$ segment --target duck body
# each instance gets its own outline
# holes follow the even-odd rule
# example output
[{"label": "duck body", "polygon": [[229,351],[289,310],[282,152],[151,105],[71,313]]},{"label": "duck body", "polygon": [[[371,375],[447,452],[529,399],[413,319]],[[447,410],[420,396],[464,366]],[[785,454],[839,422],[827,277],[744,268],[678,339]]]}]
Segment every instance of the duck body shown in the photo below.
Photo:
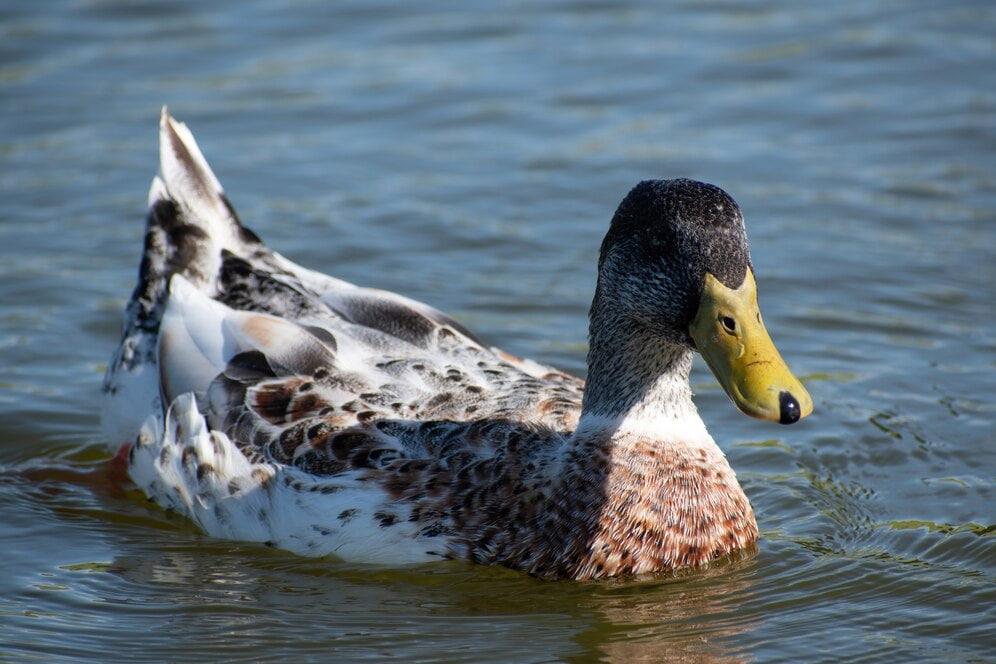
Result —
[{"label": "duck body", "polygon": [[160,129],[161,174],[153,180],[140,277],[126,311],[122,341],[105,376],[103,421],[109,442],[128,445],[128,476],[154,502],[186,515],[210,536],[265,543],[304,555],[392,565],[456,559],[507,566],[545,577],[585,579],[696,566],[752,545],[758,535],[753,512],[730,467],[694,409],[688,379],[693,348],[680,334],[645,324],[639,316],[610,304],[628,296],[613,292],[612,251],[603,246],[598,292],[593,305],[589,382],[486,345],[452,319],[429,306],[392,293],[359,287],[299,266],[274,252],[242,224],[188,130],[164,111]]}]

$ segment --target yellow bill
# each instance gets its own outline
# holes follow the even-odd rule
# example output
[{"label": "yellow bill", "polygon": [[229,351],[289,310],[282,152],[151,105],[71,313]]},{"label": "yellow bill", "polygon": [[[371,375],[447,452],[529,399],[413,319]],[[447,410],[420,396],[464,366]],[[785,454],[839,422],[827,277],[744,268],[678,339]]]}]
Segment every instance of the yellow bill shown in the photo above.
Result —
[{"label": "yellow bill", "polygon": [[743,282],[738,289],[729,289],[711,274],[706,274],[700,305],[689,331],[699,351],[727,394],[741,411],[753,417],[790,424],[811,414],[813,407],[812,398],[800,382],[791,372],[773,343],[762,321],[757,303],[756,282],[749,268]]}]

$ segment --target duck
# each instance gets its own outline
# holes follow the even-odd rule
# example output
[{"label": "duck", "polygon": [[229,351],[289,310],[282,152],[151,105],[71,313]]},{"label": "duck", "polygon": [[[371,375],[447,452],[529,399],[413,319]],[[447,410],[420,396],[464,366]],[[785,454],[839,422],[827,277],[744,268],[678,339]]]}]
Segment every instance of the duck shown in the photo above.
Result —
[{"label": "duck", "polygon": [[103,432],[135,486],[157,505],[185,516],[209,537],[264,544],[300,555],[371,565],[402,566],[449,560],[503,566],[542,578],[586,580],[695,569],[754,548],[759,534],[752,507],[724,454],[706,429],[693,401],[689,378],[694,352],[700,354],[734,405],[749,416],[786,425],[811,414],[814,401],[780,356],[761,319],[743,215],[735,200],[718,186],[687,179],[644,180],[627,193],[612,217],[598,255],[596,288],[589,313],[587,380],[489,345],[452,317],[403,295],[353,284],[298,265],[270,248],[242,222],[187,126],[163,109],[159,126],[160,168],[150,187],[142,256],[136,285],[125,309],[122,336],[103,379]]}]

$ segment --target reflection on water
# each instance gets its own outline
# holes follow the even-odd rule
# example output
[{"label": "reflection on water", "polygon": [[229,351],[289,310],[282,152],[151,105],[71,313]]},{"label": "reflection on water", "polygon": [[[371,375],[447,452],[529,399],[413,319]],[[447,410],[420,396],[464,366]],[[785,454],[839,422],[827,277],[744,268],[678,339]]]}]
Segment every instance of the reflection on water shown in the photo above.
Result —
[{"label": "reflection on water", "polygon": [[[996,603],[993,481],[996,474],[993,304],[996,300],[993,51],[996,15],[987,2],[880,4],[557,2],[523,5],[348,2],[136,3],[58,0],[0,6],[0,528],[6,568],[0,578],[0,658],[174,660],[234,658],[436,661],[654,661],[985,661],[996,649],[991,626]],[[138,264],[144,194],[155,166],[156,114],[164,102],[192,126],[243,218],[277,250],[307,266],[430,302],[509,351],[583,373],[585,317],[592,292],[596,249],[617,201],[638,179],[681,175],[713,181],[733,193],[746,213],[765,316],[779,346],[816,399],[816,416],[793,428],[776,428],[740,417],[705,370],[692,376],[701,412],[743,482],[763,531],[757,552],[698,574],[589,584],[545,583],[515,573],[451,563],[410,570],[371,569],[202,538],[187,522],[150,505],[108,467],[97,425],[98,386]]]},{"label": "reflection on water", "polygon": [[586,649],[585,654],[609,662],[744,662],[750,659],[735,645],[738,638],[757,626],[758,617],[741,612],[745,601],[752,597],[752,578],[756,572],[755,565],[738,561],[719,569],[664,582],[641,583],[630,581],[611,584],[595,590],[588,604],[597,614],[596,622],[577,639]]}]

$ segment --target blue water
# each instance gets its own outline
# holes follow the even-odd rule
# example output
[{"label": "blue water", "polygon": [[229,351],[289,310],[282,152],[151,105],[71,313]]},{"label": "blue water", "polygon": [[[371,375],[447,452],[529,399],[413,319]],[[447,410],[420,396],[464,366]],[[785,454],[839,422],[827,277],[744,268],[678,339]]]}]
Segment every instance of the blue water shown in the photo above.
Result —
[{"label": "blue water", "polygon": [[[435,661],[993,661],[996,656],[996,541],[994,537],[996,294],[996,8],[985,2],[678,2],[408,3],[13,1],[0,3],[0,548],[0,658],[10,661],[288,659]],[[746,215],[766,322],[783,353],[814,394],[817,414],[790,429],[750,420],[736,413],[701,364],[693,375],[701,413],[733,465],[756,510],[763,536],[755,557],[680,577],[581,584],[541,582],[513,572],[449,563],[416,570],[377,570],[208,539],[110,476],[98,424],[99,385],[137,269],[147,186],[157,166],[157,113],[164,102],[191,127],[244,220],[277,250],[304,265],[429,302],[509,351],[583,374],[586,324],[599,241],[620,198],[640,178],[686,176],[714,182],[735,195]]]}]

